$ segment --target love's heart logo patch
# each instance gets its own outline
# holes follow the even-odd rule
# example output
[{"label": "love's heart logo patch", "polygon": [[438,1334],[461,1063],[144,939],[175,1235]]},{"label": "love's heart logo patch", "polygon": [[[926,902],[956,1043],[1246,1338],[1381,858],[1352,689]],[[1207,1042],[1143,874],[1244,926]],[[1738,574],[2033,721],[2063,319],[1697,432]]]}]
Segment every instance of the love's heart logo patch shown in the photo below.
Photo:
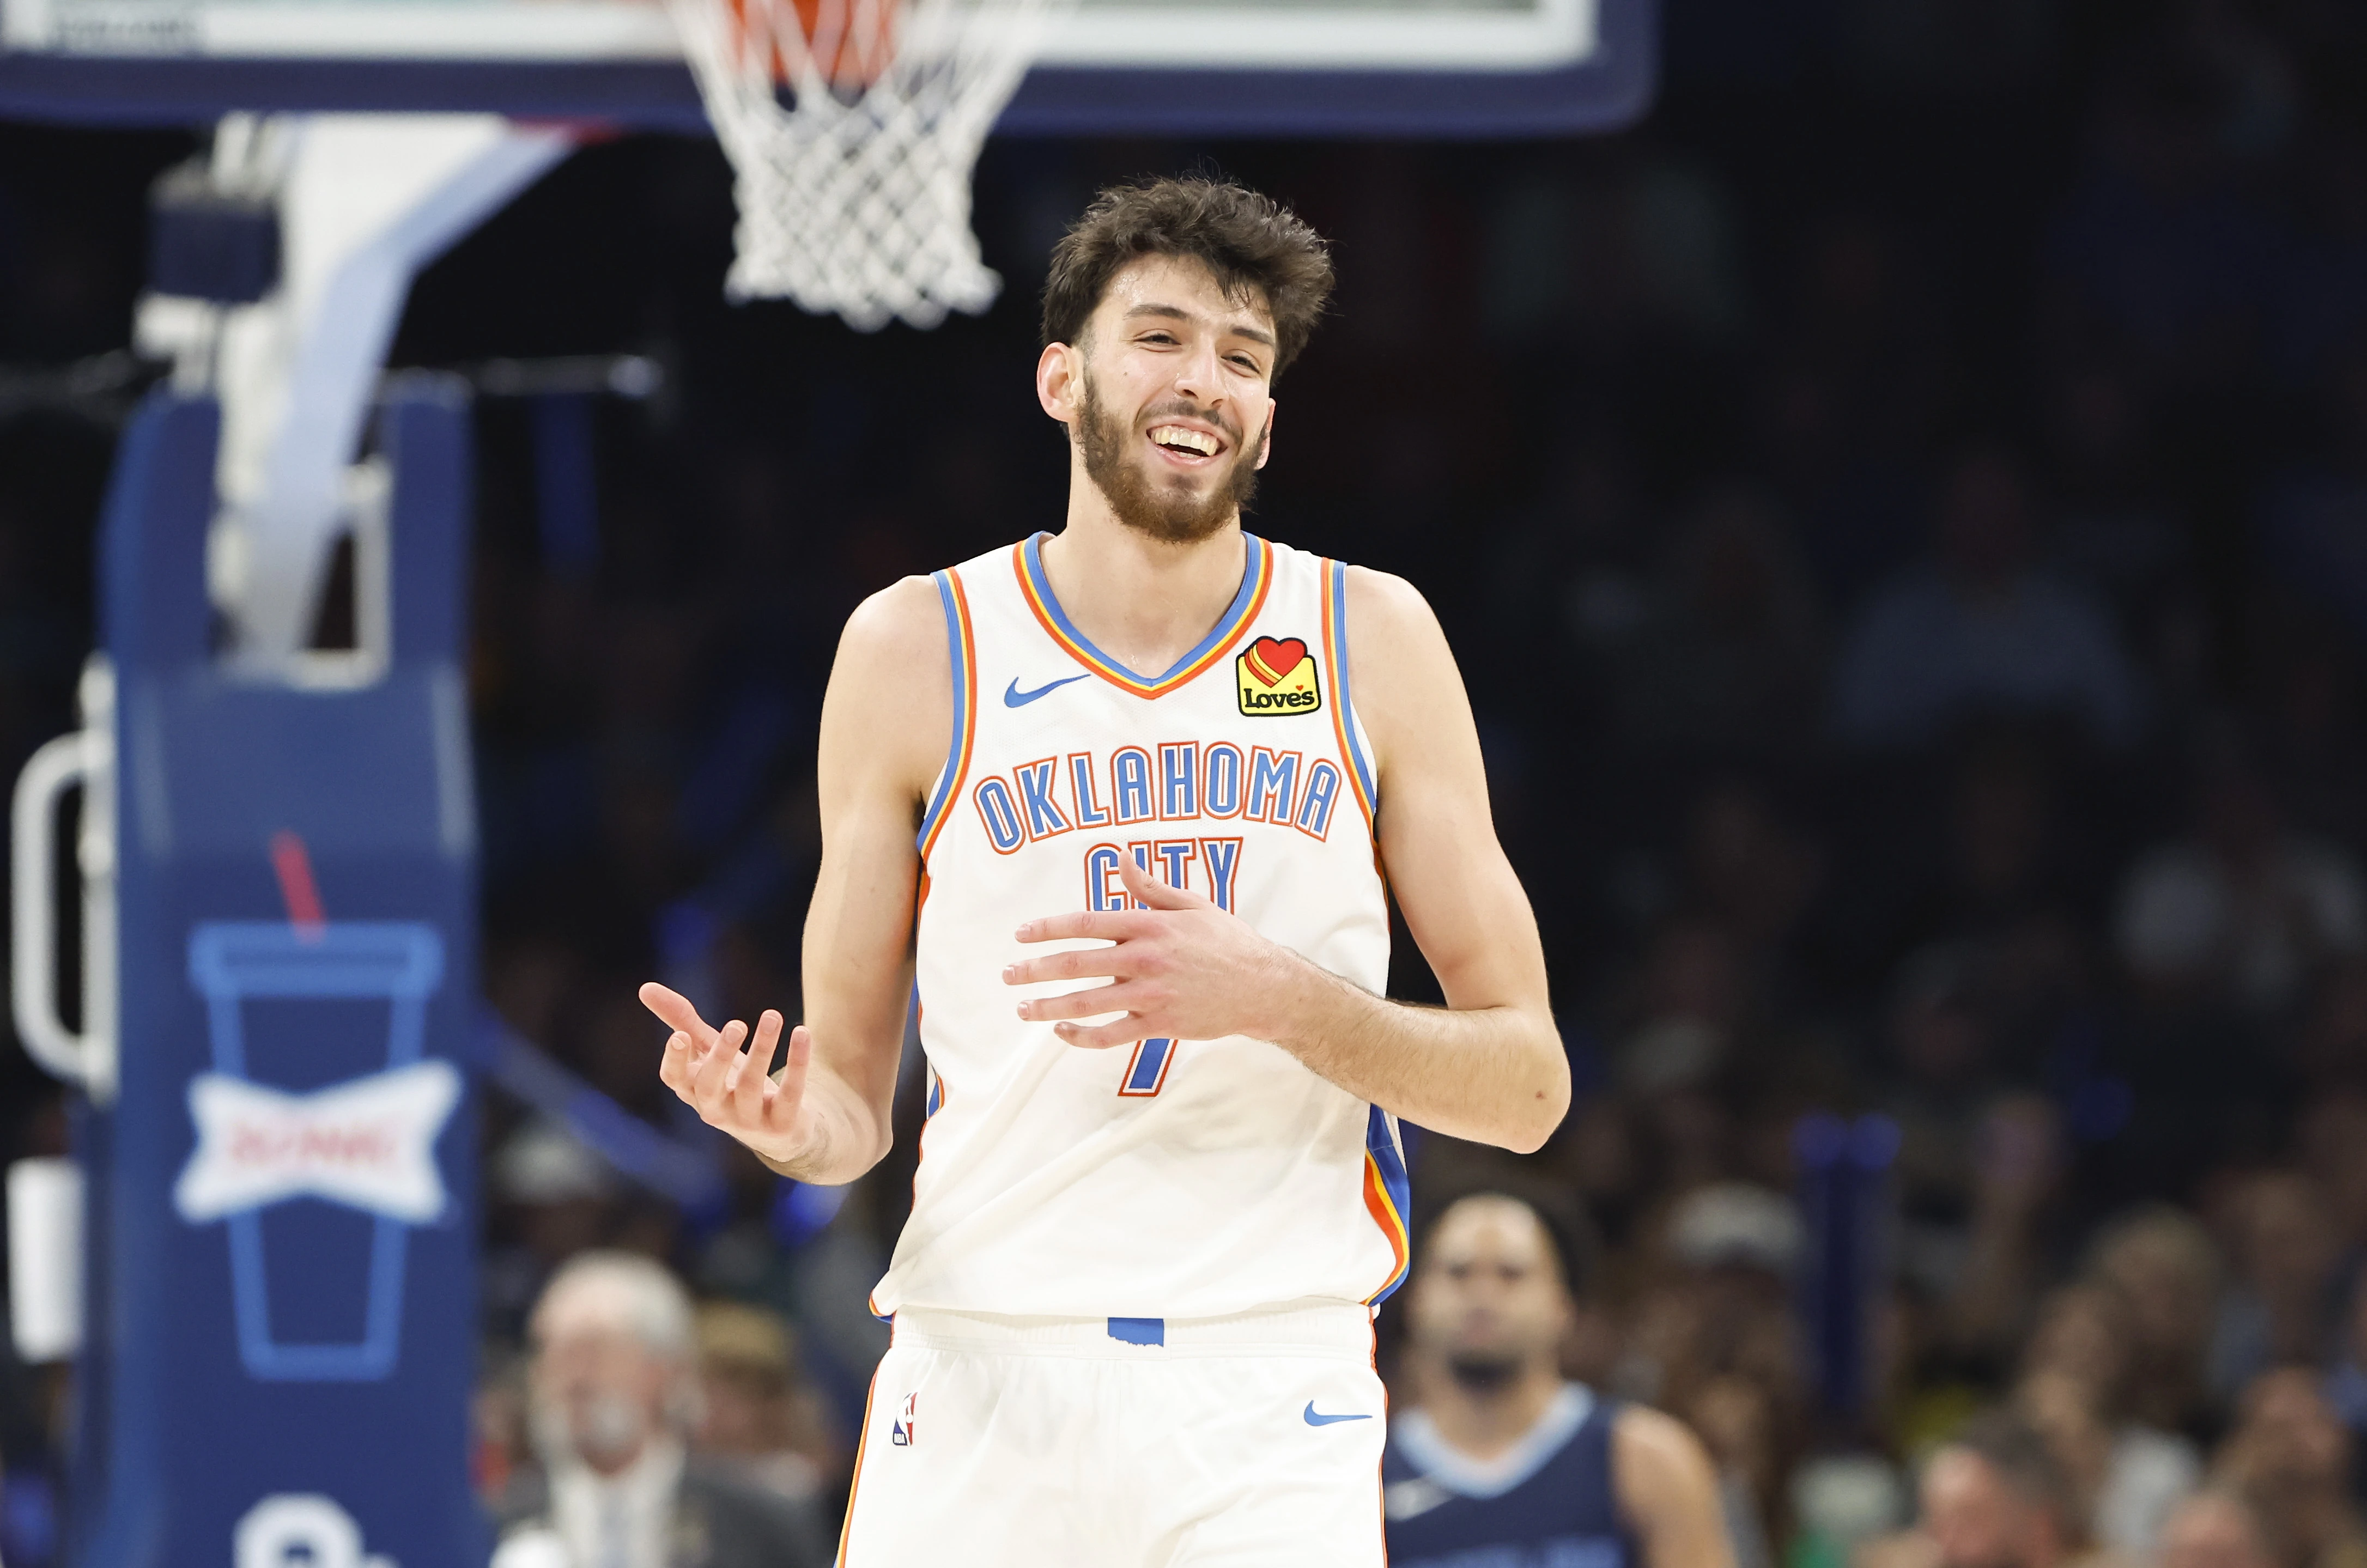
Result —
[{"label": "love's heart logo patch", "polygon": [[1260,637],[1244,655],[1243,662],[1252,675],[1269,688],[1275,686],[1307,657],[1308,650],[1304,641],[1296,637],[1279,640],[1270,637]]},{"label": "love's heart logo patch", "polygon": [[1236,659],[1236,675],[1240,714],[1251,716],[1281,716],[1319,711],[1321,702],[1319,665],[1304,638],[1261,637]]}]

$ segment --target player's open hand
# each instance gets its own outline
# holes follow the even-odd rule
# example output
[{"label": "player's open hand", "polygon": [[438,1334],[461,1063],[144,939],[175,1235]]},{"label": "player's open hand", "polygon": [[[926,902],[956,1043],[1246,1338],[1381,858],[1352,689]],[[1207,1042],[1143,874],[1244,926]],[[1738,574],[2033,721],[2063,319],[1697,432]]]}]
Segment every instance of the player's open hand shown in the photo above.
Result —
[{"label": "player's open hand", "polygon": [[811,1053],[811,1038],[803,1024],[791,1031],[785,1067],[776,1080],[767,1071],[785,1021],[777,1010],[765,1010],[753,1034],[742,1021],[730,1021],[719,1030],[710,1028],[685,998],[657,983],[647,983],[639,991],[640,1000],[672,1029],[659,1070],[662,1080],[705,1120],[772,1161],[785,1162],[803,1152],[810,1135],[803,1096]]},{"label": "player's open hand", "polygon": [[[1136,908],[1111,912],[1071,912],[1027,921],[1015,933],[1021,942],[1099,938],[1115,945],[1052,953],[1010,964],[1002,975],[1007,985],[1104,977],[1104,985],[1018,1003],[1018,1014],[1027,1021],[1054,1021],[1059,1037],[1072,1045],[1100,1049],[1149,1038],[1214,1039],[1237,1034],[1276,1040],[1290,999],[1310,969],[1304,960],[1258,934],[1247,922],[1198,894],[1168,886],[1128,855],[1120,855],[1120,871]],[[1094,1026],[1072,1021],[1114,1012],[1125,1017]]]}]

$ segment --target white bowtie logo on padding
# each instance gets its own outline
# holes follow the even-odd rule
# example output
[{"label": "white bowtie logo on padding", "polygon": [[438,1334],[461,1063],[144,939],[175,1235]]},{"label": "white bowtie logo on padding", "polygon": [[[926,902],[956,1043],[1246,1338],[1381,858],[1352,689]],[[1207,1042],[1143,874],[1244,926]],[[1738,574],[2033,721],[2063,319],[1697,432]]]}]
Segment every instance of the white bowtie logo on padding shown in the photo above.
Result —
[{"label": "white bowtie logo on padding", "polygon": [[200,1074],[189,1084],[188,1100],[199,1143],[176,1185],[175,1203],[186,1221],[200,1224],[289,1198],[309,1195],[414,1224],[431,1222],[442,1213],[447,1198],[433,1152],[435,1142],[460,1099],[461,1077],[448,1063],[432,1059],[303,1094],[292,1094],[220,1074]]}]

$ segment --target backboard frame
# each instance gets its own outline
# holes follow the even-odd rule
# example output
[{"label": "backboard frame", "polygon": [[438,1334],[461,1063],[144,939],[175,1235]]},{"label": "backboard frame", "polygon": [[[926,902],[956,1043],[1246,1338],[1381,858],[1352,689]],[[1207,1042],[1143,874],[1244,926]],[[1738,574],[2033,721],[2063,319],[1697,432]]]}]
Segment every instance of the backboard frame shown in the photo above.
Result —
[{"label": "backboard frame", "polygon": [[[1355,43],[1315,44],[1337,62],[1310,67],[1276,63],[1278,51],[1245,67],[1203,59],[1161,68],[1093,59],[1091,39],[1038,64],[997,123],[997,135],[1337,136],[1470,139],[1561,136],[1616,129],[1642,116],[1658,86],[1656,0],[1538,0],[1539,15],[1582,16],[1591,48],[1555,52],[1512,36],[1500,17],[1474,14],[1457,49],[1441,50],[1439,35],[1367,27]],[[0,118],[126,127],[203,124],[226,112],[498,112],[517,119],[705,133],[707,117],[687,67],[638,33],[613,43],[606,58],[546,59],[512,47],[504,58],[403,54],[399,43],[366,58],[184,53],[74,51],[0,47]],[[46,0],[0,0],[0,39],[25,37],[24,15]]]}]

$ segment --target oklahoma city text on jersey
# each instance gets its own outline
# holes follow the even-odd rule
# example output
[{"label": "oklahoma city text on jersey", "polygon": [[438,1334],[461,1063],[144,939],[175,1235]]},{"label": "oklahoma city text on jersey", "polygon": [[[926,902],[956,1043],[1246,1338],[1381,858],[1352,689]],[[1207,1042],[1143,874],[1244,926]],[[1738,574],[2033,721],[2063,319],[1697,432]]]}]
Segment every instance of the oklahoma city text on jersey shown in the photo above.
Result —
[{"label": "oklahoma city text on jersey", "polygon": [[[999,854],[1014,854],[1025,845],[1087,829],[1232,821],[1289,829],[1320,841],[1328,837],[1343,786],[1342,771],[1326,757],[1308,761],[1300,751],[1219,742],[1168,741],[1121,747],[1107,754],[1085,751],[1025,762],[980,780],[970,795],[989,843]],[[1226,910],[1232,910],[1243,836],[1162,837],[1125,840],[1123,850],[1171,886],[1200,892]],[[1120,879],[1120,842],[1103,840],[1082,851],[1083,907],[1096,912],[1130,908]]]}]

